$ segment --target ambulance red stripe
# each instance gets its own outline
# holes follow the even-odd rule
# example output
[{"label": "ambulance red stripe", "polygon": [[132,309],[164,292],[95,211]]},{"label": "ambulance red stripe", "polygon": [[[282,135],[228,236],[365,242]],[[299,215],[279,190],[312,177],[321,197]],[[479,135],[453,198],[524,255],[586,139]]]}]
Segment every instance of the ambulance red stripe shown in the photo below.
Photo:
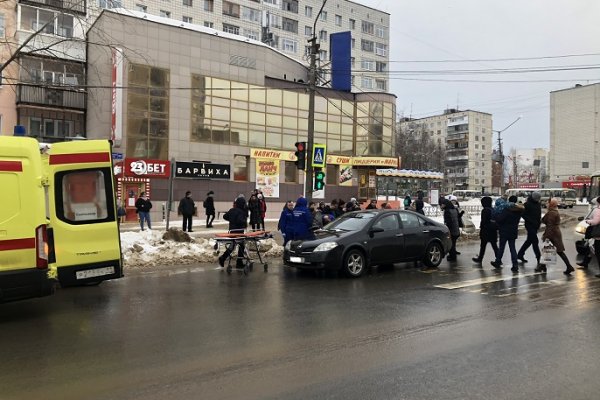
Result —
[{"label": "ambulance red stripe", "polygon": [[1,161],[0,159],[0,171],[7,172],[22,172],[22,162],[20,161]]},{"label": "ambulance red stripe", "polygon": [[51,165],[64,164],[96,163],[97,162],[110,162],[110,153],[81,153],[79,154],[60,154],[50,155],[50,159],[49,161]]},{"label": "ambulance red stripe", "polygon": [[0,240],[0,251],[16,250],[31,249],[35,249],[36,245],[35,238],[21,238],[23,239]]}]

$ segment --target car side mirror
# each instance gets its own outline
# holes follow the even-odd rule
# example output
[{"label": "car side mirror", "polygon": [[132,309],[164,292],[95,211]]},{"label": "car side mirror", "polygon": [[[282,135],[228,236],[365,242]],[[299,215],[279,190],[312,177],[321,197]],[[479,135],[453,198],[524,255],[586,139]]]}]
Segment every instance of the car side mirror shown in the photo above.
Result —
[{"label": "car side mirror", "polygon": [[584,219],[583,215],[582,217],[581,215],[580,218],[579,216],[577,220],[579,221],[583,221]]},{"label": "car side mirror", "polygon": [[380,227],[372,227],[369,231],[369,235],[372,237],[375,233],[384,232],[384,229]]}]

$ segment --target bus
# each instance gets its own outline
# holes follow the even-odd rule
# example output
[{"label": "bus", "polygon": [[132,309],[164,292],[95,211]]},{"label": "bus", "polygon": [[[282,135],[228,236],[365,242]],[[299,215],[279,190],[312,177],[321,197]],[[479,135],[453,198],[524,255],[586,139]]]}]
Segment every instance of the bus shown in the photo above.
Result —
[{"label": "bus", "polygon": [[597,171],[592,174],[588,190],[587,191],[587,198],[591,205],[593,201],[593,200],[599,197],[600,195],[600,171]]},{"label": "bus", "polygon": [[507,189],[505,192],[506,197],[515,196],[518,198],[517,202],[521,203],[525,203],[525,202],[527,198],[530,194],[537,190],[531,189]]},{"label": "bus", "polygon": [[476,190],[453,190],[452,195],[456,197],[458,201],[471,200],[469,199],[480,198],[481,196],[481,192]]}]

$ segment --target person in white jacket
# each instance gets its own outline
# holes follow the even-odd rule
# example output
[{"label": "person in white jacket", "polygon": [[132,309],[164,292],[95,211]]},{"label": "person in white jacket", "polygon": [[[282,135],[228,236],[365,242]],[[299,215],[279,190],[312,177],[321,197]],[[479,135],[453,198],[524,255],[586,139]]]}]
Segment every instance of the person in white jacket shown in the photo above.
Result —
[{"label": "person in white jacket", "polygon": [[[595,201],[596,207],[594,208],[590,218],[585,221],[592,226],[600,224],[600,196]],[[585,256],[583,261],[577,263],[579,269],[587,269],[590,261],[592,260],[592,255],[591,250]],[[594,237],[594,252],[600,268],[600,237]],[[594,276],[600,278],[600,272]]]}]

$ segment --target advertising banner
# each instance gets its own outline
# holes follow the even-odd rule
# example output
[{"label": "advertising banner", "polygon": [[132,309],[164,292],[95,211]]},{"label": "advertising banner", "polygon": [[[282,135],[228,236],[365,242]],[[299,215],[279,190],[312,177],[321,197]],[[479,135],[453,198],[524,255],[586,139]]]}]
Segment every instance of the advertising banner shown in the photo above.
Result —
[{"label": "advertising banner", "polygon": [[353,165],[347,164],[343,164],[345,165],[340,165],[339,170],[339,185],[342,186],[352,186],[353,171],[352,166]]},{"label": "advertising banner", "polygon": [[295,151],[285,151],[266,149],[262,149],[252,148],[250,151],[250,157],[257,159],[265,159],[289,161],[296,161]]},{"label": "advertising banner", "polygon": [[118,147],[121,143],[122,138],[123,110],[123,53],[121,48],[112,48],[112,73],[111,108],[111,139]]},{"label": "advertising banner", "polygon": [[278,198],[279,196],[279,159],[256,159],[256,188],[260,189],[265,197]]},{"label": "advertising banner", "polygon": [[166,160],[156,160],[140,159],[126,158],[124,162],[124,175],[130,177],[135,177],[158,178],[168,179],[170,175],[170,162]]},{"label": "advertising banner", "polygon": [[182,178],[205,179],[215,180],[218,179],[229,180],[231,175],[231,170],[230,165],[226,164],[201,163],[197,162],[185,162],[177,161],[175,168],[175,178]]}]

